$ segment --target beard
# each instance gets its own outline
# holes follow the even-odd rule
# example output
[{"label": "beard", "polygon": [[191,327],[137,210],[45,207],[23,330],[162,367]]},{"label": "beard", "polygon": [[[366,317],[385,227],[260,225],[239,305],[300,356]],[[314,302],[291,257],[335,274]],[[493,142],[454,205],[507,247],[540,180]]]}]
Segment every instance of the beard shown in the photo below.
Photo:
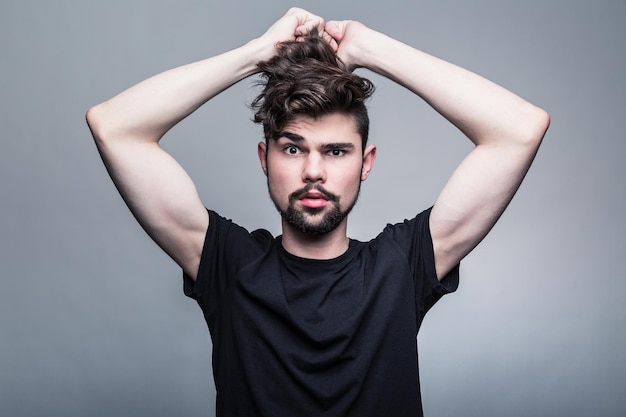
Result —
[{"label": "beard", "polygon": [[[285,210],[281,209],[273,193],[269,187],[270,196],[276,207],[284,220],[296,229],[305,234],[316,236],[324,235],[333,231],[339,226],[348,215],[356,204],[360,191],[360,183],[356,195],[345,210],[341,210],[339,202],[339,197],[323,188],[322,186],[310,184],[290,194],[288,206]],[[328,201],[326,206],[318,208],[305,207],[300,209],[296,208],[296,203],[301,196],[313,190],[315,190],[323,194]]]}]

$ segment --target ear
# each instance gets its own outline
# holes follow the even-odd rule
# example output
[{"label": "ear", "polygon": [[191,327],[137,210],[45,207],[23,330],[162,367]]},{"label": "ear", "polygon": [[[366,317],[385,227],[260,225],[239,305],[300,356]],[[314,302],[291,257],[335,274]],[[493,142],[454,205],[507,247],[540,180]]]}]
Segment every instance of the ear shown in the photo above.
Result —
[{"label": "ear", "polygon": [[368,177],[370,173],[376,158],[377,150],[376,145],[371,144],[364,151],[362,168],[361,177],[361,181],[365,181]]},{"label": "ear", "polygon": [[259,160],[263,171],[266,176],[267,176],[267,145],[264,141],[260,141],[258,145],[257,151]]}]

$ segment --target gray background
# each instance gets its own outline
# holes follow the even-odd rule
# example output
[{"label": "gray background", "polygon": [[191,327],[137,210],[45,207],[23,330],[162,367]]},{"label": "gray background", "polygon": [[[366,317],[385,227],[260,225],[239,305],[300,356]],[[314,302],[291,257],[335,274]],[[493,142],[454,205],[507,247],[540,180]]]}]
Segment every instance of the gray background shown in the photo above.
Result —
[{"label": "gray background", "polygon": [[[137,226],[110,182],[83,121],[86,108],[157,72],[233,48],[260,34],[291,5],[285,2],[141,1],[13,1],[0,4],[0,125],[3,129],[0,156],[0,416],[213,415],[214,400],[209,336],[197,305],[183,296],[180,271]],[[443,300],[429,314],[419,336],[424,408],[430,416],[615,416],[626,415],[626,310],[623,305],[626,285],[622,264],[626,255],[624,209],[626,203],[624,158],[626,2],[622,1],[421,1],[341,2],[324,0],[300,4],[330,19],[353,19],[491,78],[551,112],[552,125],[525,183],[492,234],[463,262],[461,290]],[[373,141],[379,145],[379,158],[349,225],[352,237],[372,238],[387,222],[397,222],[431,205],[450,173],[471,146],[458,132],[415,97],[388,81],[372,75],[379,88],[371,104]],[[278,232],[279,221],[267,194],[255,152],[261,130],[249,122],[253,80],[246,80],[208,104],[169,134],[164,143],[194,178],[206,204],[249,228],[262,227]]]}]

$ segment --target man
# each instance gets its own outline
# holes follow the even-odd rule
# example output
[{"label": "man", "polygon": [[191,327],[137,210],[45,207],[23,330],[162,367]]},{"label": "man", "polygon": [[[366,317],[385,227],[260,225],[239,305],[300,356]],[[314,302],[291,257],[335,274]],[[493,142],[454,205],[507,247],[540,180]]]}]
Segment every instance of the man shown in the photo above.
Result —
[{"label": "man", "polygon": [[[232,51],[154,76],[88,111],[87,120],[107,169],[128,206],[149,235],[184,269],[186,294],[198,300],[211,332],[218,415],[283,416],[312,415],[345,416],[422,415],[415,339],[424,314],[442,295],[457,288],[459,262],[484,238],[510,201],[528,169],[550,121],[546,113],[504,89],[476,75],[403,44],[354,21],[327,21],[303,10],[291,9],[260,37]],[[376,145],[367,144],[368,120],[364,103],[373,91],[370,82],[350,72],[357,67],[365,67],[411,90],[462,131],[476,145],[452,175],[432,208],[405,222],[385,228],[377,238],[365,243],[347,238],[347,216],[371,170],[376,156]],[[166,132],[198,107],[233,84],[260,71],[264,76],[264,90],[254,103],[256,121],[263,124],[266,139],[258,144],[258,154],[272,200],[282,217],[282,235],[275,238],[262,229],[251,233],[204,207],[187,173],[157,144]]]}]

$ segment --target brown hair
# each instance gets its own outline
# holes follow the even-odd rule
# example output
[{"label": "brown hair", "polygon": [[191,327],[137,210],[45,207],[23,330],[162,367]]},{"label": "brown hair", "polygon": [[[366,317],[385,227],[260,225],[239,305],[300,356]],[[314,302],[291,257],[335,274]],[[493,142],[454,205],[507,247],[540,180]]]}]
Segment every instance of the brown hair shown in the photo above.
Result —
[{"label": "brown hair", "polygon": [[285,125],[299,115],[304,115],[316,118],[333,113],[341,113],[353,116],[364,149],[367,142],[369,130],[369,119],[365,103],[374,91],[374,85],[367,79],[350,72],[330,47],[316,32],[301,40],[282,43],[279,47],[277,55],[267,61],[259,62],[258,67],[263,78],[257,83],[264,88],[251,104],[252,109],[256,111],[253,119],[255,123],[262,123],[266,140],[277,139]]}]

